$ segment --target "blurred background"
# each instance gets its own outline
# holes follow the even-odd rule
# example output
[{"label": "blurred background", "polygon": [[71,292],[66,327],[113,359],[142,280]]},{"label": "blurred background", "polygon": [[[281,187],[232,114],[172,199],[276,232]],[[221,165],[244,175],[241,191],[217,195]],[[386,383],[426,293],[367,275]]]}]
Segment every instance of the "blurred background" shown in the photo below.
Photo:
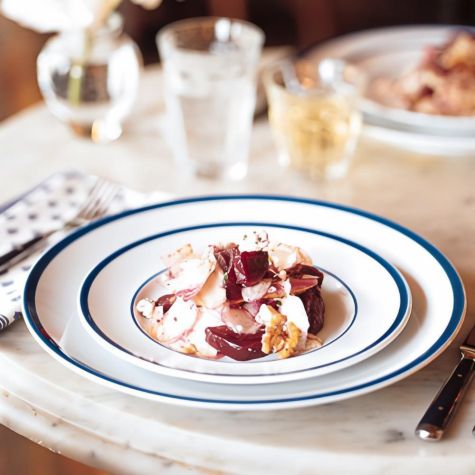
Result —
[{"label": "blurred background", "polygon": [[[224,16],[249,20],[262,28],[266,35],[266,46],[292,45],[299,52],[327,39],[351,32],[384,26],[411,24],[475,24],[475,2],[471,0],[400,0],[396,2],[387,0],[164,0],[159,9],[146,11],[130,2],[123,2],[119,8],[125,19],[125,30],[139,45],[147,65],[159,61],[155,43],[156,32],[163,26],[175,20],[200,16]],[[0,121],[40,100],[36,77],[36,60],[38,53],[49,36],[36,33],[0,16]],[[48,474],[95,474],[104,473],[81,465],[49,452],[0,426],[0,474]]]},{"label": "blurred background", "polygon": [[[165,0],[158,9],[148,11],[129,2],[123,2],[119,8],[125,18],[125,31],[140,45],[146,65],[159,61],[154,40],[156,33],[162,26],[179,19],[201,16],[224,16],[249,20],[262,28],[266,35],[266,46],[292,45],[298,50],[302,50],[327,39],[350,32],[384,26],[410,24],[458,24],[473,25],[475,21],[475,2],[471,0],[400,0],[396,1],[382,0]],[[36,33],[0,16],[0,121],[41,99],[36,80],[36,57],[48,36]]]}]

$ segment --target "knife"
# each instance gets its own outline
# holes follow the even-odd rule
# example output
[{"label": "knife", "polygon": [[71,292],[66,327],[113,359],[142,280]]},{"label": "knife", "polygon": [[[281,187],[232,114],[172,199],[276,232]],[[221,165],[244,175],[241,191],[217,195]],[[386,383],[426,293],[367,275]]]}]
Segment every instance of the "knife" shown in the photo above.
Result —
[{"label": "knife", "polygon": [[49,232],[41,235],[37,236],[14,248],[10,251],[0,256],[0,275],[4,274],[8,269],[32,255],[36,252],[46,247],[47,243],[46,237],[52,236],[53,232]]},{"label": "knife", "polygon": [[474,373],[475,365],[475,326],[473,328],[460,348],[462,356],[460,361],[451,375],[437,394],[427,410],[416,428],[415,434],[423,440],[430,441],[437,441],[441,439],[444,433],[444,430],[452,417],[470,383]]}]

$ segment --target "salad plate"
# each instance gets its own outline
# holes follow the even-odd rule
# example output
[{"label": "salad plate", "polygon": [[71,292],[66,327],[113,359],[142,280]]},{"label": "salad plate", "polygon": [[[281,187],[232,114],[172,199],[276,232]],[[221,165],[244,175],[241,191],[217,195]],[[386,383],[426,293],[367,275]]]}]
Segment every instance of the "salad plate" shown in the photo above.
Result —
[{"label": "salad plate", "polygon": [[[194,380],[230,384],[263,384],[303,379],[332,372],[354,364],[378,352],[396,338],[403,329],[410,315],[411,299],[407,284],[398,271],[384,259],[368,249],[349,240],[314,229],[266,222],[256,222],[251,224],[226,222],[180,228],[153,235],[132,243],[106,257],[86,277],[79,294],[79,316],[86,329],[96,341],[117,356],[131,363],[157,373]],[[146,330],[149,321],[136,312],[137,301],[143,296],[156,298],[168,292],[160,282],[164,264],[160,263],[160,256],[167,256],[177,247],[193,243],[193,248],[206,249],[212,236],[213,242],[231,242],[242,236],[250,236],[256,229],[281,243],[297,243],[324,273],[322,292],[325,309],[325,323],[317,335],[321,341],[321,346],[285,359],[272,355],[249,361],[236,361],[226,356],[221,359],[207,359],[181,353],[155,341]]]},{"label": "salad plate", "polygon": [[[103,219],[78,230],[50,249],[39,259],[28,276],[23,297],[23,311],[28,328],[37,342],[58,361],[79,374],[96,382],[126,393],[162,402],[211,409],[244,410],[280,409],[332,402],[376,390],[402,379],[422,368],[439,355],[451,342],[461,327],[465,311],[465,293],[459,276],[449,261],[431,244],[402,226],[367,212],[336,204],[286,197],[258,195],[216,196],[177,200],[150,206]],[[365,247],[384,258],[400,271],[409,285],[412,296],[412,312],[406,327],[394,341],[376,354],[348,368],[302,380],[267,384],[231,385],[187,380],[154,373],[118,358],[98,343],[81,324],[77,308],[78,293],[85,278],[104,258],[130,244],[153,235],[186,226],[198,226],[204,222],[222,223],[231,220],[235,222],[259,223],[264,222],[306,227],[346,239]]]}]

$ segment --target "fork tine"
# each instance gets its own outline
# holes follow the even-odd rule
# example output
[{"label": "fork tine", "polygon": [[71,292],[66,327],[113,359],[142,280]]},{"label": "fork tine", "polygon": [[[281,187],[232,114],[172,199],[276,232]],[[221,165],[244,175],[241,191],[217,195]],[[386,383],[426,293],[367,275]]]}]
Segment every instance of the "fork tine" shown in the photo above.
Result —
[{"label": "fork tine", "polygon": [[29,256],[37,250],[43,248],[49,237],[57,233],[62,233],[83,225],[92,220],[106,214],[110,205],[120,189],[119,185],[108,182],[98,177],[90,190],[87,198],[81,206],[74,217],[63,223],[61,228],[43,233],[26,243],[24,245],[9,252],[5,255],[0,256],[0,274],[6,272],[10,266],[19,262]]},{"label": "fork tine", "polygon": [[98,178],[89,193],[89,196],[86,201],[83,207],[78,214],[79,218],[88,220],[92,218],[103,196],[107,191],[109,187],[109,183],[105,180],[101,178]]},{"label": "fork tine", "polygon": [[110,185],[106,191],[103,194],[96,202],[97,205],[93,211],[90,219],[94,219],[104,215],[108,210],[111,204],[118,192],[120,186],[113,184],[108,184]]}]

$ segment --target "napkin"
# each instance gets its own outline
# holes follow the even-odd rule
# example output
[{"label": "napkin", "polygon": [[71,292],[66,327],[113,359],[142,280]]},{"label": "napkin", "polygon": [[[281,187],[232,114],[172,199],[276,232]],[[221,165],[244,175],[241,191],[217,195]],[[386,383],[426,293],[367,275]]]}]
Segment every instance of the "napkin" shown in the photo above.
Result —
[{"label": "napkin", "polygon": [[[4,212],[0,214],[0,254],[7,252],[17,245],[26,242],[39,233],[43,233],[52,230],[61,230],[65,222],[74,217],[86,199],[97,177],[88,175],[75,171],[65,171],[53,175],[24,195],[12,205],[7,207]],[[0,331],[4,330],[13,322],[21,317],[21,296],[28,273],[30,269],[41,253],[41,251],[34,255],[14,266],[5,273],[0,275]],[[155,192],[146,194],[121,186],[109,209],[109,215],[114,213],[167,199],[171,195],[160,192]],[[62,238],[64,233],[58,232],[49,239],[48,246]]]}]

